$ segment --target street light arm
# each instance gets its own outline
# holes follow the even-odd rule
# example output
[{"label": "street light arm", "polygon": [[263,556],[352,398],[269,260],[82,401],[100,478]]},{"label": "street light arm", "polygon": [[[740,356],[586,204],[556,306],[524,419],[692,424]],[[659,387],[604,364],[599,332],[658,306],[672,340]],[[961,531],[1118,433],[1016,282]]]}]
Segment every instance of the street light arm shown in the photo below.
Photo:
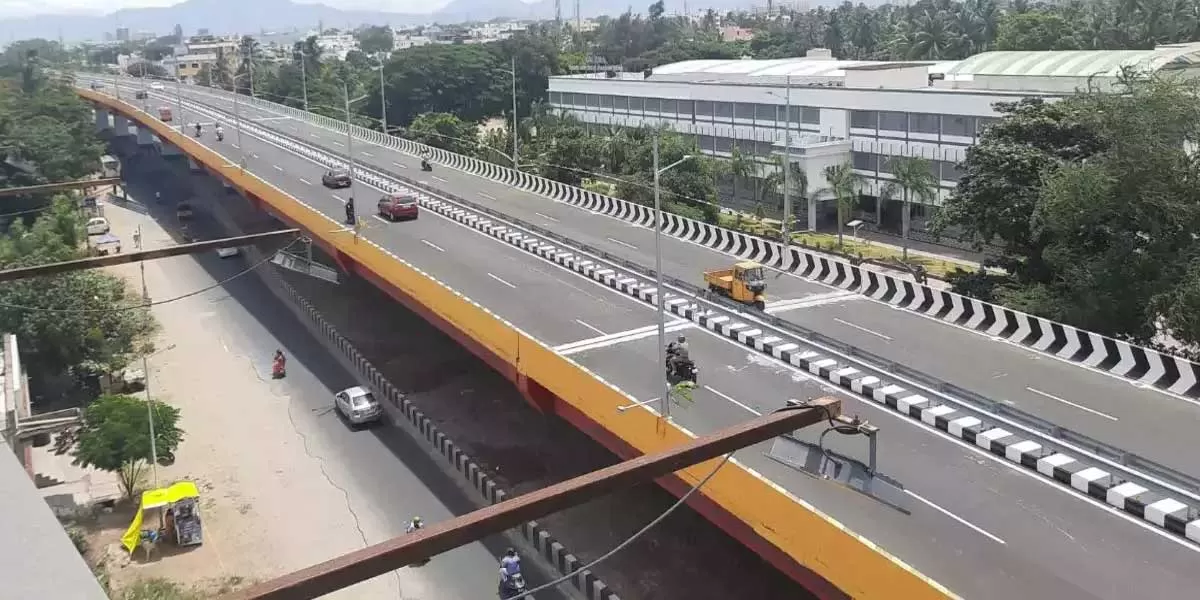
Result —
[{"label": "street light arm", "polygon": [[661,175],[661,174],[690,160],[696,157],[693,155],[685,155],[684,157],[658,170],[657,173]]}]

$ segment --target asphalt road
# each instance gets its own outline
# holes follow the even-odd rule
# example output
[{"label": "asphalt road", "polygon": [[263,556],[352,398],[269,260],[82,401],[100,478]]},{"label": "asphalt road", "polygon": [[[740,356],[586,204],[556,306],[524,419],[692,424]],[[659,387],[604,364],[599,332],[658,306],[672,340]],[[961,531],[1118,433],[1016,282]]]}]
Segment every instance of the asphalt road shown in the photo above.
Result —
[{"label": "asphalt road", "polygon": [[[310,446],[322,449],[321,459],[330,480],[344,482],[349,503],[376,525],[363,533],[374,543],[404,533],[409,519],[416,514],[433,524],[475,509],[463,492],[406,432],[386,424],[364,429],[353,429],[331,409],[333,393],[361,382],[342,367],[256,276],[241,276],[205,293],[215,298],[206,305],[206,317],[225,337],[232,350],[250,357],[262,357],[254,364],[265,379],[269,374],[271,355],[280,348],[289,356],[287,378],[275,382],[281,394],[290,398],[297,429],[305,432]],[[403,598],[476,600],[495,596],[497,557],[508,544],[502,536],[494,536],[437,556],[424,567],[401,569],[400,584]],[[214,252],[172,259],[172,285],[189,290],[204,290],[241,272],[248,266],[242,258],[220,259]],[[151,198],[155,190],[173,188],[161,182],[134,174],[129,187],[136,197]],[[201,237],[213,237],[220,229],[201,208],[203,202],[215,200],[201,197],[192,229]],[[151,207],[151,213],[164,222],[174,221],[172,197],[161,207]],[[565,599],[559,592],[538,593],[538,599]],[[530,583],[546,581],[530,568]]]},{"label": "asphalt road", "polygon": [[[1200,582],[1196,568],[1196,549],[1092,505],[1087,501],[847,395],[845,412],[862,414],[884,428],[880,470],[910,491],[906,514],[835,485],[807,477],[763,456],[763,448],[743,451],[738,459],[965,597],[986,599],[1012,596],[1070,598],[1172,597],[1191,593]],[[577,277],[570,286],[518,278],[536,259],[498,260],[507,250],[502,243],[474,233],[428,212],[419,221],[393,224],[375,223],[364,235],[452,285],[525,330],[553,344],[571,343],[564,351],[638,398],[658,396],[660,374],[652,328],[644,337],[611,344],[587,340],[602,337],[577,321],[611,334],[650,324],[652,315],[613,293]],[[672,414],[682,426],[700,434],[751,416],[749,412],[777,406],[785,400],[830,393],[791,369],[734,344],[688,328],[705,388],[697,391],[695,405],[677,407]],[[242,148],[232,148],[232,130],[222,145],[207,137],[203,140],[233,160],[244,149],[249,170],[336,218],[343,217],[341,203],[319,185],[320,167],[245,135]],[[830,440],[830,448],[865,461],[865,446],[858,440]],[[819,297],[828,291],[797,279],[795,293]],[[604,311],[630,311],[614,321],[601,321]],[[495,283],[489,273],[508,281],[512,286]],[[437,244],[443,251],[430,248],[421,239]],[[589,309],[586,298],[594,299],[598,308]],[[536,268],[552,271],[556,268],[543,263]]]},{"label": "asphalt road", "polygon": [[[859,347],[998,401],[1008,403],[1059,425],[1095,437],[1152,460],[1200,476],[1200,454],[1193,451],[1192,435],[1200,426],[1200,404],[1045,355],[857,295],[836,294],[837,290],[789,274],[781,273],[769,280],[770,303],[781,303],[774,314],[828,336]],[[355,145],[356,160],[493,207],[515,217],[538,224],[605,251],[649,266],[653,264],[653,231],[547,199],[459,171],[438,167],[433,174],[419,171],[419,159],[363,142]],[[664,272],[702,285],[702,271],[730,264],[730,257],[694,244],[664,237],[663,262]],[[256,123],[298,137],[336,153],[345,153],[345,136],[242,104],[241,116]],[[233,103],[212,98],[210,90],[188,90],[195,101],[229,111]],[[810,302],[787,303],[809,296]],[[319,168],[312,168],[312,177],[319,177]]]}]

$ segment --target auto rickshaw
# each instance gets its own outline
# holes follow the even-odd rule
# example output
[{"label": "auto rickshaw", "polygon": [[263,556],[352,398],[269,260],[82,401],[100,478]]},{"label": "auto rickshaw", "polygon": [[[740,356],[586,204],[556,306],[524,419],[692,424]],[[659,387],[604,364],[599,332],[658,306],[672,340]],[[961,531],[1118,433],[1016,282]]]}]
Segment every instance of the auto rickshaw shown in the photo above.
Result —
[{"label": "auto rickshaw", "polygon": [[735,264],[733,268],[707,271],[703,275],[709,290],[721,294],[741,303],[751,305],[760,310],[765,309],[765,298],[764,294],[766,287],[763,265],[755,262],[746,261]]}]

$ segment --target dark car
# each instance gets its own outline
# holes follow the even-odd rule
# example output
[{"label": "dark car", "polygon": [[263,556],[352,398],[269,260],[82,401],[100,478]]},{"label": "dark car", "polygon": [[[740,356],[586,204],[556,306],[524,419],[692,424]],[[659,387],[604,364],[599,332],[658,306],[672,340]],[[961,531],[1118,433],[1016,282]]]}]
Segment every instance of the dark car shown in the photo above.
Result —
[{"label": "dark car", "polygon": [[395,221],[401,219],[418,219],[419,205],[417,195],[410,193],[398,193],[385,196],[380,199],[377,206],[379,215],[391,221]]},{"label": "dark car", "polygon": [[348,171],[340,170],[332,170],[326,172],[322,178],[323,185],[330,188],[347,188],[351,186],[351,179]]},{"label": "dark car", "polygon": [[177,205],[176,213],[179,220],[187,220],[193,218],[193,210],[191,205],[186,202],[182,202]]},{"label": "dark car", "polygon": [[148,94],[145,90],[140,90],[135,93],[135,98],[138,99],[146,99],[148,98]]}]

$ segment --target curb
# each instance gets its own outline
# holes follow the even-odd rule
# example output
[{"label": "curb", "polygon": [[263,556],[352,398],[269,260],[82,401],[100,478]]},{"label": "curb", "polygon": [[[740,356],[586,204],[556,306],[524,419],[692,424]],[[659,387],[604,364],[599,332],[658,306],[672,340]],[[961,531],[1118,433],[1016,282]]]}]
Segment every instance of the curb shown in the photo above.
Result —
[{"label": "curb", "polygon": [[[1001,338],[1037,352],[1053,356],[1189,398],[1200,398],[1200,364],[1181,358],[1052,321],[860,267],[821,254],[698,221],[666,213],[664,232],[671,236],[845,290],[860,293],[878,301],[962,327],[988,337]],[[431,160],[462,172],[516,188],[520,190],[628,222],[653,228],[654,214],[650,207],[603,195],[491,163],[356,126],[353,133],[363,141],[414,156],[431,152]],[[345,132],[344,123],[257,98],[249,101],[266,110],[286,114],[328,130]],[[221,97],[205,89],[202,94]]]},{"label": "curb", "polygon": [[[339,333],[309,301],[302,296],[270,266],[262,265],[267,269],[259,270],[260,274],[286,293],[292,304],[304,312],[312,324],[353,364],[359,375],[365,378],[371,387],[403,414],[409,425],[417,431],[471,486],[490,506],[503,501],[509,496],[482,467],[471,458],[412,403],[365,358],[350,341]],[[570,576],[569,583],[589,600],[621,600],[619,596],[591,570],[579,570],[585,563],[572,553],[537,521],[528,521],[520,527],[521,535],[562,576]],[[256,247],[251,247],[250,252],[261,255],[253,262],[259,262],[267,257]]]}]

